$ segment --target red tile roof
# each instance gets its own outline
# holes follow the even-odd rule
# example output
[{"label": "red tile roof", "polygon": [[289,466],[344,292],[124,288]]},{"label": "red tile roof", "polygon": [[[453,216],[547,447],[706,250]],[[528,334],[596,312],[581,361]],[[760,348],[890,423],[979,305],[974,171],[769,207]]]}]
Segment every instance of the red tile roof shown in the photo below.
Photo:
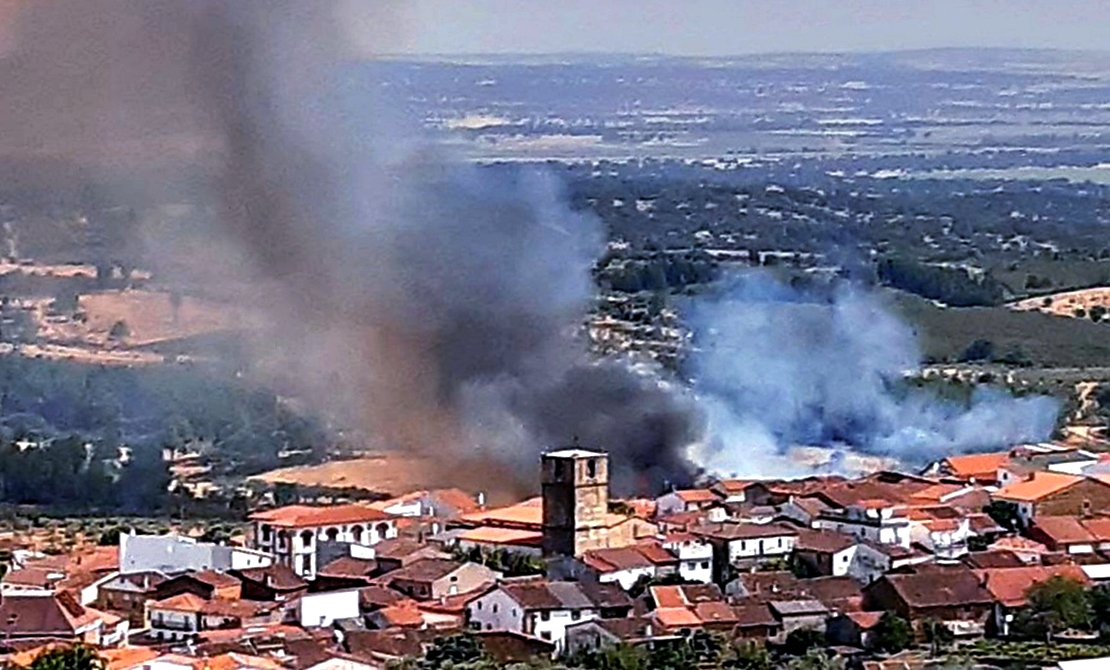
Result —
[{"label": "red tile roof", "polygon": [[996,498],[1009,501],[1028,502],[1037,502],[1049,496],[1060,492],[1081,482],[1082,477],[1060,473],[1043,471],[1036,471],[1031,474],[1030,478],[1018,481],[1002,488],[994,494]]},{"label": "red tile roof", "polygon": [[1026,594],[1029,588],[1038,583],[1044,582],[1054,577],[1061,577],[1081,582],[1085,585],[1089,585],[1090,581],[1079,566],[1067,564],[1052,566],[1030,566],[1010,568],[996,568],[977,571],[986,588],[997,601],[1008,607],[1021,607],[1027,603]]},{"label": "red tile roof", "polygon": [[687,503],[706,503],[719,501],[720,497],[716,493],[709,489],[683,489],[672,492],[681,500]]},{"label": "red tile roof", "polygon": [[1095,536],[1086,528],[1084,523],[1076,516],[1037,516],[1030,531],[1030,535],[1039,539],[1048,539],[1050,543],[1057,546],[1076,544],[1089,544],[1097,542]]},{"label": "red tile roof", "polygon": [[945,459],[945,463],[955,476],[965,479],[971,479],[993,481],[997,478],[997,470],[1008,462],[1010,455],[1009,451],[951,456]]},{"label": "red tile roof", "polygon": [[292,505],[262,512],[258,512],[250,516],[250,520],[264,522],[274,526],[288,528],[301,528],[385,521],[393,518],[393,516],[367,506],[356,504],[339,505],[322,507],[301,505]]}]

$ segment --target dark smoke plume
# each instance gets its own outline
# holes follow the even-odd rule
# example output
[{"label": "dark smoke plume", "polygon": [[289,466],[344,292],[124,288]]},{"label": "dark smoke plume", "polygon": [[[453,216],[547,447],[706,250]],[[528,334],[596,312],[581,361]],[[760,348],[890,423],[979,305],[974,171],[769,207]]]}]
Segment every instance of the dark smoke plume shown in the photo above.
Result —
[{"label": "dark smoke plume", "polygon": [[[373,446],[421,453],[449,473],[476,462],[488,468],[483,486],[530,489],[539,451],[573,442],[611,452],[616,489],[657,488],[664,479],[683,484],[691,476],[681,449],[699,436],[696,414],[681,397],[620,363],[591,360],[581,330],[593,294],[589,268],[604,244],[599,222],[567,210],[553,181],[535,172],[471,168],[446,160],[368,91],[350,90],[337,22],[343,20],[339,3],[236,0],[79,0],[36,4],[20,14],[17,35],[32,63],[21,78],[28,110],[60,108],[72,100],[83,100],[98,122],[91,125],[69,113],[40,120],[22,145],[28,150],[63,127],[56,150],[126,162],[142,158],[167,137],[189,137],[198,150],[191,154],[206,175],[194,196],[214,213],[197,272],[212,293],[239,286],[237,299],[262,316],[252,347],[262,372],[292,383],[300,396],[354,424]],[[185,254],[173,239],[152,239],[151,247],[179,264]],[[42,61],[53,45],[62,48],[69,65],[59,68]],[[395,17],[382,11],[380,30],[387,40]],[[83,83],[87,68],[97,75]]]}]

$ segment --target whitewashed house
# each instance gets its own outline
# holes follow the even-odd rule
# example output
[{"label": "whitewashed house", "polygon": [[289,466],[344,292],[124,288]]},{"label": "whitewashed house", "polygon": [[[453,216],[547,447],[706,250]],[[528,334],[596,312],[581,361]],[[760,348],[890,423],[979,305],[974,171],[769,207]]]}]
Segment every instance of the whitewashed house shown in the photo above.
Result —
[{"label": "whitewashed house", "polygon": [[619,618],[627,616],[632,607],[631,599],[615,584],[590,585],[584,582],[553,582],[540,578],[506,579],[494,589],[471,602],[468,609],[468,623],[473,630],[518,632],[552,642],[560,652],[565,648],[567,626],[583,621],[604,618]]},{"label": "whitewashed house", "polygon": [[291,567],[298,575],[312,579],[320,566],[316,551],[320,543],[343,543],[371,547],[386,539],[397,537],[396,517],[381,511],[358,503],[324,507],[294,505],[252,514],[250,519],[254,524],[253,544],[256,549],[272,553],[277,561]]}]

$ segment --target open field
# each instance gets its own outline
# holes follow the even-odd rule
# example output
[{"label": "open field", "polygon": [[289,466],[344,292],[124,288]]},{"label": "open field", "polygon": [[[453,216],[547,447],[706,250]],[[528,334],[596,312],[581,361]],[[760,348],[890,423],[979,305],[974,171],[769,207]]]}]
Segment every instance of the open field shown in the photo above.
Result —
[{"label": "open field", "polygon": [[181,297],[176,309],[171,294],[163,292],[127,290],[82,295],[79,300],[80,310],[86,314],[85,329],[89,338],[108,340],[108,334],[115,323],[122,321],[126,323],[131,334],[122,340],[129,346],[147,346],[168,340],[186,338],[211,332],[238,328],[243,325],[242,314],[229,306],[219,305],[189,297]]},{"label": "open field", "polygon": [[422,489],[459,488],[472,493],[483,492],[491,504],[510,504],[536,492],[539,483],[521,479],[518,474],[506,470],[506,465],[477,460],[436,458],[395,452],[380,452],[351,459],[330,461],[321,464],[281,468],[250,477],[249,480],[272,484],[283,483],[309,487],[345,488],[352,487],[389,496]]},{"label": "open field", "polygon": [[1110,363],[1110,327],[1086,319],[1066,318],[1034,311],[1020,311],[1005,307],[959,308],[942,308],[922,298],[901,293],[895,298],[898,312],[916,329],[922,351],[926,358],[936,361],[956,361],[972,342],[979,339],[990,340],[998,357],[1017,352],[1032,366],[1052,368],[1082,368],[1104,366]]},{"label": "open field", "polygon": [[1110,287],[1096,287],[1092,288],[1063,292],[1021,300],[1008,305],[1013,309],[1019,311],[1037,311],[1058,316],[1077,318],[1087,318],[1093,308],[1099,307],[1106,310],[1110,310]]}]

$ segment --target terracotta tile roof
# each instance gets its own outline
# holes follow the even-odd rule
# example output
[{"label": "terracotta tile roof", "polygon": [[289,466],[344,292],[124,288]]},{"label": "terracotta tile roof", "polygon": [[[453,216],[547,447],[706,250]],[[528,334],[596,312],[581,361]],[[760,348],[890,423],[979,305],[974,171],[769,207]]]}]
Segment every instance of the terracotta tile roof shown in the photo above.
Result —
[{"label": "terracotta tile roof", "polygon": [[32,596],[6,595],[0,602],[0,620],[5,621],[5,633],[28,636],[68,638],[76,634],[76,632],[102,618],[103,614],[90,608],[81,606],[70,592],[63,592],[48,596]]},{"label": "terracotta tile roof", "polygon": [[241,583],[239,579],[232,575],[210,569],[203,571],[192,573],[192,578],[218,589],[221,589],[239,586]]},{"label": "terracotta tile roof", "polygon": [[649,587],[649,593],[657,607],[684,607],[705,602],[724,601],[724,597],[719,587],[714,584],[687,584],[685,585],[657,585]]},{"label": "terracotta tile roof", "polygon": [[1019,536],[1001,537],[989,546],[989,550],[1008,550],[1019,553],[1047,553],[1048,549],[1044,544]]},{"label": "terracotta tile roof", "polygon": [[913,493],[909,497],[914,501],[941,503],[944,497],[957,492],[965,488],[964,486],[957,484],[951,484],[939,483],[927,487]]},{"label": "terracotta tile roof", "polygon": [[261,584],[271,589],[279,591],[294,591],[307,586],[307,582],[289,567],[280,563],[275,563],[270,566],[233,571],[242,580]]},{"label": "terracotta tile roof", "polygon": [[969,522],[970,531],[980,535],[992,533],[1000,533],[1006,530],[996,522],[989,514],[983,513],[975,513],[966,515]]},{"label": "terracotta tile roof", "polygon": [[527,664],[540,657],[551,657],[556,649],[554,643],[513,631],[481,631],[474,634],[487,655],[503,667],[523,663]]},{"label": "terracotta tile roof", "polygon": [[824,553],[836,553],[847,549],[859,543],[853,537],[840,533],[823,530],[803,529],[798,532],[798,536],[795,545],[796,550]]},{"label": "terracotta tile roof", "polygon": [[971,567],[979,569],[996,568],[1004,568],[1021,567],[1027,564],[1010,550],[989,550],[980,552],[971,552],[963,557],[962,561]]},{"label": "terracotta tile roof", "polygon": [[443,597],[438,600],[417,603],[421,610],[432,612],[465,615],[469,604],[492,590],[496,587],[496,582],[491,581],[482,584],[476,588],[467,592]]},{"label": "terracotta tile roof", "polygon": [[954,475],[966,479],[974,478],[994,481],[997,475],[997,470],[1008,462],[1010,458],[1010,451],[993,452],[952,456],[945,459],[945,463]]},{"label": "terracotta tile roof", "polygon": [[484,544],[495,544],[518,546],[540,547],[542,543],[542,532],[527,530],[489,526],[481,526],[465,530],[455,538],[460,542],[470,542]]},{"label": "terracotta tile roof", "polygon": [[370,559],[362,559],[349,556],[342,556],[330,562],[318,570],[318,575],[326,577],[353,577],[364,578],[372,576],[378,568],[377,561]]},{"label": "terracotta tile roof", "polygon": [[649,587],[651,597],[657,608],[685,608],[687,604],[686,598],[678,586],[670,585],[658,585]]},{"label": "terracotta tile roof", "polygon": [[186,592],[162,600],[151,602],[149,606],[152,609],[180,611],[198,613],[203,610],[208,601],[192,593]]},{"label": "terracotta tile roof", "polygon": [[976,605],[989,605],[992,601],[992,596],[982,585],[976,574],[967,568],[953,568],[944,570],[942,575],[933,570],[908,574],[886,574],[878,580],[885,580],[910,607],[919,608]]},{"label": "terracotta tile roof", "polygon": [[733,607],[740,628],[763,627],[777,627],[779,623],[770,610],[766,602],[752,599],[745,599]]},{"label": "terracotta tile roof", "polygon": [[207,615],[217,615],[242,619],[249,619],[283,607],[283,603],[279,602],[219,599],[204,602],[201,612]]},{"label": "terracotta tile roof", "polygon": [[523,609],[536,610],[569,609],[591,609],[597,607],[611,607],[630,606],[631,602],[618,585],[605,584],[593,586],[577,582],[553,582],[540,578],[507,581],[501,583],[499,588],[521,605]]},{"label": "terracotta tile roof", "polygon": [[654,564],[635,546],[628,547],[599,549],[585,552],[581,557],[582,562],[586,565],[601,573],[606,573],[626,570],[645,569],[654,568]]},{"label": "terracotta tile roof", "polygon": [[698,627],[702,625],[702,621],[694,611],[687,607],[660,607],[654,610],[654,618],[661,627],[668,629],[673,629],[687,627]]},{"label": "terracotta tile roof", "polygon": [[424,620],[416,601],[406,599],[380,609],[375,613],[385,623],[387,628],[421,628],[424,624]]},{"label": "terracotta tile roof", "polygon": [[997,601],[1008,607],[1020,607],[1027,604],[1026,593],[1029,588],[1057,576],[1078,581],[1088,586],[1091,582],[1079,566],[1066,564],[1054,566],[1028,566],[1009,568],[998,568],[981,570],[977,573],[983,581],[986,588]]},{"label": "terracotta tile roof", "polygon": [[731,494],[739,493],[743,491],[753,483],[751,480],[733,479],[719,480],[716,485],[725,491]]},{"label": "terracotta tile roof", "polygon": [[416,582],[432,582],[447,576],[463,567],[464,563],[447,559],[424,559],[413,563],[397,570],[392,571],[380,578],[390,584],[400,580],[404,580]]},{"label": "terracotta tile roof", "polygon": [[718,524],[708,524],[690,529],[693,533],[702,537],[729,541],[733,540],[752,539],[775,537],[794,537],[800,534],[798,530],[780,523],[773,523],[763,524],[727,522]]},{"label": "terracotta tile roof", "polygon": [[995,498],[1012,501],[1027,502],[1036,502],[1066,489],[1077,484],[1082,481],[1082,477],[1060,473],[1043,471],[1038,471],[1031,474],[1030,478],[1015,482],[1002,488],[994,494]]},{"label": "terracotta tile roof", "polygon": [[105,670],[127,670],[137,667],[158,656],[159,652],[151,647],[127,647],[114,649],[100,649],[97,653],[105,662]]},{"label": "terracotta tile roof", "polygon": [[26,587],[34,587],[42,589],[51,589],[66,577],[64,573],[55,569],[36,567],[25,567],[17,570],[10,570],[0,579],[0,583],[7,585]]},{"label": "terracotta tile roof", "polygon": [[[663,547],[659,540],[652,538],[635,546],[636,548],[648,561],[657,566],[664,566],[677,564],[678,560],[677,556],[669,550]],[[691,538],[697,540],[692,535]]]},{"label": "terracotta tile roof", "polygon": [[1084,519],[1083,524],[1086,529],[1094,538],[1100,542],[1106,542],[1110,541],[1110,518],[1102,517],[1096,517],[1092,518]]},{"label": "terracotta tile roof", "polygon": [[290,528],[305,528],[321,526],[379,522],[392,519],[392,516],[368,506],[356,504],[344,504],[346,505],[323,506],[292,505],[252,514],[249,518],[254,521],[264,522],[277,527]]},{"label": "terracotta tile roof", "polygon": [[543,514],[542,503],[542,497],[536,497],[508,507],[498,508],[460,516],[461,521],[477,525],[497,525],[527,528],[538,530],[542,529]]},{"label": "terracotta tile roof", "polygon": [[694,510],[690,511],[678,512],[660,517],[657,520],[660,525],[665,527],[687,529],[707,523],[709,512],[705,510]]},{"label": "terracotta tile roof", "polygon": [[373,584],[359,589],[360,606],[366,609],[373,609],[391,605],[407,598],[403,594],[393,589],[377,584]]},{"label": "terracotta tile roof", "polygon": [[724,623],[736,623],[738,620],[736,614],[730,605],[722,601],[707,601],[693,605],[694,613],[703,624]]},{"label": "terracotta tile roof", "polygon": [[1039,516],[1034,519],[1030,534],[1038,537],[1042,535],[1050,540],[1052,544],[1059,546],[1071,544],[1089,544],[1097,542],[1096,538],[1085,526],[1082,520],[1074,516]]},{"label": "terracotta tile roof", "polygon": [[709,489],[682,489],[673,491],[673,494],[686,503],[707,503],[720,501],[720,497],[716,493]]},{"label": "terracotta tile roof", "polygon": [[408,537],[398,537],[385,540],[380,542],[374,546],[374,554],[377,559],[382,560],[400,560],[431,548],[428,544],[419,541]]}]

